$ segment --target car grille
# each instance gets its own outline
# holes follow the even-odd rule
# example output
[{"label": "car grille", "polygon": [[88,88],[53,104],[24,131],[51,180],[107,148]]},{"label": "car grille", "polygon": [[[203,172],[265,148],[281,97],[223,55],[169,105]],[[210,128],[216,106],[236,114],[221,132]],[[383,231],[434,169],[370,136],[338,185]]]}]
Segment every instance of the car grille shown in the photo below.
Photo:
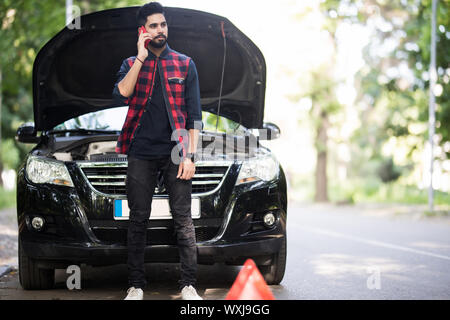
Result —
[{"label": "car grille", "polygon": [[[126,186],[127,164],[107,163],[100,165],[97,163],[84,163],[80,165],[81,169],[89,181],[93,188],[102,193],[110,195],[126,195]],[[204,165],[196,165],[196,172],[192,180],[192,194],[200,194],[209,192],[215,190],[219,185],[226,175],[231,164],[224,164],[222,165],[215,164],[213,165],[202,164]],[[155,189],[155,194],[162,195],[167,195],[167,191],[164,186],[162,172],[158,172],[158,178],[157,185]]]},{"label": "car grille", "polygon": [[[102,242],[106,244],[114,244],[127,245],[127,229],[123,228],[119,229],[109,229],[93,228],[93,231],[96,237]],[[177,243],[176,236],[173,229],[147,229],[146,241],[147,245],[176,245]],[[219,227],[195,227],[196,243],[205,241],[210,240],[216,236],[219,230]]]}]

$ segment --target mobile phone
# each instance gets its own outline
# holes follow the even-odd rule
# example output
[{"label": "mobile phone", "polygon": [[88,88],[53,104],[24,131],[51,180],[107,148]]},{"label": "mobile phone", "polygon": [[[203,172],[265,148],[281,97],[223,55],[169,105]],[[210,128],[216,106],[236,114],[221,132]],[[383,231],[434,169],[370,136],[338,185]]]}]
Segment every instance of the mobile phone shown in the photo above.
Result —
[{"label": "mobile phone", "polygon": [[[139,36],[142,33],[147,33],[147,32],[144,26],[141,26],[139,29]],[[148,46],[151,40],[146,40],[144,44],[145,47],[148,48]]]}]

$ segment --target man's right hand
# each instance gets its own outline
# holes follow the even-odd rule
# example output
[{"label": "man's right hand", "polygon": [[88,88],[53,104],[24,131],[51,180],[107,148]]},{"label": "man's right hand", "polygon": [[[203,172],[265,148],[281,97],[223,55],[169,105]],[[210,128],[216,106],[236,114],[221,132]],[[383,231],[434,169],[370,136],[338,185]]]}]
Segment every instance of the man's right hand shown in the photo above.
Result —
[{"label": "man's right hand", "polygon": [[[138,62],[134,63],[126,75],[118,84],[118,88],[121,95],[127,98],[133,94],[135,87],[139,74],[139,72],[142,66],[142,63]],[[137,58],[143,62],[144,62],[148,55],[148,50],[145,46],[145,41],[151,39],[150,34],[148,33],[140,33],[137,44],[138,51]]]},{"label": "man's right hand", "polygon": [[150,34],[148,33],[140,33],[139,36],[137,44],[138,53],[137,56],[140,60],[144,61],[147,58],[148,54],[148,50],[145,46],[145,41],[147,40],[151,40]]}]

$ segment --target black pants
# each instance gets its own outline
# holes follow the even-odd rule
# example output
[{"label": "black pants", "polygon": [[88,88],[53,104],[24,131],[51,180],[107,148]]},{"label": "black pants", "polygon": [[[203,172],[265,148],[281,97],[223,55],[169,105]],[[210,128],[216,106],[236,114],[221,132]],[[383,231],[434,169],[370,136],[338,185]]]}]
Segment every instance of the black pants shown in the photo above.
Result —
[{"label": "black pants", "polygon": [[169,195],[169,204],[174,223],[181,265],[181,279],[179,283],[181,288],[187,285],[195,285],[197,268],[197,252],[195,231],[191,215],[191,204],[192,180],[184,180],[176,178],[179,165],[172,162],[170,157],[153,160],[142,160],[129,156],[126,184],[128,203],[130,210],[130,215],[127,239],[128,243],[128,285],[144,289],[146,285],[144,262],[144,250],[146,243],[147,226],[151,211],[152,198],[157,181],[157,170],[163,171],[164,183]]}]

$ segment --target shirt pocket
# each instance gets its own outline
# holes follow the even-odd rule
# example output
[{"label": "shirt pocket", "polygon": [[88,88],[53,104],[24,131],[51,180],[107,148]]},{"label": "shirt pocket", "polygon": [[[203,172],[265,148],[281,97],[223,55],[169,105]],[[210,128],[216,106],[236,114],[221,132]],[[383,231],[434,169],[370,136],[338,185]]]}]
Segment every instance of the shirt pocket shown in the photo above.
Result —
[{"label": "shirt pocket", "polygon": [[168,80],[169,85],[172,96],[175,98],[175,103],[179,105],[183,102],[179,99],[184,99],[185,95],[185,78],[177,77],[169,77]]},{"label": "shirt pocket", "polygon": [[181,85],[185,83],[185,78],[175,77],[172,77],[168,78],[169,85],[170,84],[177,84]]}]

